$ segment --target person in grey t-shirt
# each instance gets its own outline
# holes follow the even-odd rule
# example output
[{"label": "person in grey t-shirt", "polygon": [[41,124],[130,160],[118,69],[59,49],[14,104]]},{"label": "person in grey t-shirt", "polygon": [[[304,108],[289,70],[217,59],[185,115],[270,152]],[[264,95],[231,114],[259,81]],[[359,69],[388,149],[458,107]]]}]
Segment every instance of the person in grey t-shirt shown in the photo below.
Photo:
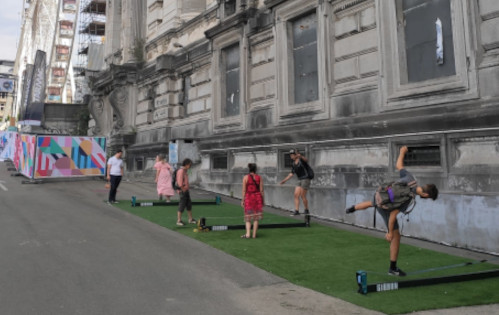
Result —
[{"label": "person in grey t-shirt", "polygon": [[295,216],[300,214],[299,211],[300,199],[301,197],[304,207],[304,212],[307,216],[309,213],[309,209],[308,204],[307,193],[310,188],[311,180],[310,174],[308,174],[305,164],[308,162],[307,158],[301,155],[297,150],[293,149],[294,150],[290,150],[290,157],[293,161],[291,171],[286,178],[283,179],[280,183],[280,185],[284,184],[287,181],[292,178],[295,173],[299,180],[294,192],[294,199],[295,211],[290,215]]},{"label": "person in grey t-shirt", "polygon": [[[397,267],[397,262],[401,237],[397,221],[397,216],[400,212],[405,213],[411,201],[411,199],[402,204],[398,209],[386,210],[376,207],[377,211],[382,217],[388,229],[385,239],[390,243],[390,267],[388,273],[391,275],[404,276],[407,274]],[[407,146],[403,146],[400,150],[396,165],[397,170],[399,170],[400,178],[397,182],[402,182],[408,184],[415,181],[414,176],[404,168],[404,158],[408,150]],[[420,186],[415,185],[410,189],[413,193],[425,199],[430,198],[435,201],[438,196],[438,188],[433,184],[426,184],[428,185]],[[375,206],[375,201],[364,201],[346,209],[346,213],[349,214],[359,210],[364,210]]]}]

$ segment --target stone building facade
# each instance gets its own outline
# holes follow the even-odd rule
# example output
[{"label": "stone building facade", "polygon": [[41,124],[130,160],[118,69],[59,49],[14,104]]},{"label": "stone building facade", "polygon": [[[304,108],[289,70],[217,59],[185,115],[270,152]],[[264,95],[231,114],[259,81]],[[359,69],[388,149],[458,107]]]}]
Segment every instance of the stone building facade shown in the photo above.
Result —
[{"label": "stone building facade", "polygon": [[371,212],[347,216],[343,213],[346,206],[371,198],[374,188],[397,177],[395,162],[400,146],[408,145],[410,149],[406,167],[423,183],[434,183],[441,189],[438,201],[418,200],[417,208],[403,227],[402,234],[490,252],[499,252],[499,232],[494,223],[499,221],[499,64],[499,2],[488,0],[182,0],[147,0],[140,11],[127,9],[134,0],[111,1],[121,6],[108,19],[118,35],[128,27],[140,29],[144,37],[144,60],[134,60],[123,53],[134,46],[122,40],[109,55],[114,60],[95,82],[92,103],[94,119],[93,132],[110,136],[112,145],[126,148],[128,175],[137,178],[149,178],[156,153],[168,153],[168,144],[174,142],[186,148],[194,162],[193,175],[200,187],[227,195],[241,196],[241,180],[249,162],[256,162],[266,185],[266,204],[293,209],[293,185],[279,186],[278,182],[290,172],[288,150],[295,147],[309,157],[316,174],[309,194],[311,212],[316,216],[372,228],[383,228],[382,220]]}]

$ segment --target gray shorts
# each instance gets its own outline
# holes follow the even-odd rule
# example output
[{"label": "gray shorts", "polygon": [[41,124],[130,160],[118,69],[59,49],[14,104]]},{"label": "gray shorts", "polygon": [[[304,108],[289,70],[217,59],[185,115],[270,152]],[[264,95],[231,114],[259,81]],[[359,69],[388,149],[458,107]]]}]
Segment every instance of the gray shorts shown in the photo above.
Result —
[{"label": "gray shorts", "polygon": [[311,181],[310,179],[300,179],[297,185],[297,187],[300,187],[304,189],[304,190],[308,190],[310,189]]},{"label": "gray shorts", "polygon": [[178,210],[179,212],[183,212],[186,208],[189,211],[193,210],[192,209],[192,203],[190,195],[189,190],[188,190],[184,192],[181,191],[179,195],[180,195],[179,206]]},{"label": "gray shorts", "polygon": [[[389,219],[391,211],[386,210],[376,207],[377,212],[380,214],[383,219],[387,228],[388,231],[388,229]],[[398,220],[395,220],[393,230],[397,230],[399,229]],[[376,203],[375,198],[373,198],[373,205],[377,204]]]}]

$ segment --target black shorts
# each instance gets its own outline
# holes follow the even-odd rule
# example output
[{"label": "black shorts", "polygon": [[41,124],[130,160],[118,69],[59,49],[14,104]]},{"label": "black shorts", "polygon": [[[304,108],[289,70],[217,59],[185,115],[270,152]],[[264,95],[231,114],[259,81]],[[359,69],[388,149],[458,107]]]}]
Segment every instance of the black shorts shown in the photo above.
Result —
[{"label": "black shorts", "polygon": [[187,191],[183,192],[181,190],[180,195],[179,206],[178,210],[179,212],[183,212],[186,208],[189,211],[193,210],[192,209],[192,203],[189,191],[188,189]]},{"label": "black shorts", "polygon": [[[382,209],[375,206],[376,209],[383,219],[388,230],[389,219],[391,211]],[[398,220],[396,219],[394,223],[394,227],[393,230],[397,230],[399,229]],[[373,201],[373,205],[376,205],[376,201],[374,196]]]}]

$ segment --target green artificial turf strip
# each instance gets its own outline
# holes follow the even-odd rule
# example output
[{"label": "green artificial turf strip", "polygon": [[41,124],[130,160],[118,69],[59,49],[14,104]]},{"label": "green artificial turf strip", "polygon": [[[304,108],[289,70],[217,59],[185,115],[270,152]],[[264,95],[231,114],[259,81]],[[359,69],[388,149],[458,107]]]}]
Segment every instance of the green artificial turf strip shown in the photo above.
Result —
[{"label": "green artificial turf strip", "polygon": [[[130,202],[120,202],[117,207],[148,220],[208,244],[296,284],[339,298],[366,308],[390,314],[394,314],[425,310],[484,304],[499,303],[499,278],[418,287],[363,295],[358,293],[355,274],[359,270],[366,270],[368,274],[368,284],[375,283],[399,281],[497,269],[497,266],[485,263],[456,268],[434,271],[407,277],[393,277],[386,274],[388,268],[389,244],[384,240],[312,223],[311,228],[260,229],[256,239],[239,239],[245,230],[236,230],[196,233],[192,230],[197,226],[191,224],[181,227],[176,226],[176,207],[131,207]],[[471,260],[401,244],[398,266],[408,272],[463,263]],[[223,203],[219,205],[193,205],[193,214],[195,218],[205,217],[208,225],[222,225],[243,224],[243,209],[239,206]],[[262,223],[277,223],[302,222],[303,216],[294,218],[265,213]],[[185,223],[188,215],[184,213],[183,217]]]}]

